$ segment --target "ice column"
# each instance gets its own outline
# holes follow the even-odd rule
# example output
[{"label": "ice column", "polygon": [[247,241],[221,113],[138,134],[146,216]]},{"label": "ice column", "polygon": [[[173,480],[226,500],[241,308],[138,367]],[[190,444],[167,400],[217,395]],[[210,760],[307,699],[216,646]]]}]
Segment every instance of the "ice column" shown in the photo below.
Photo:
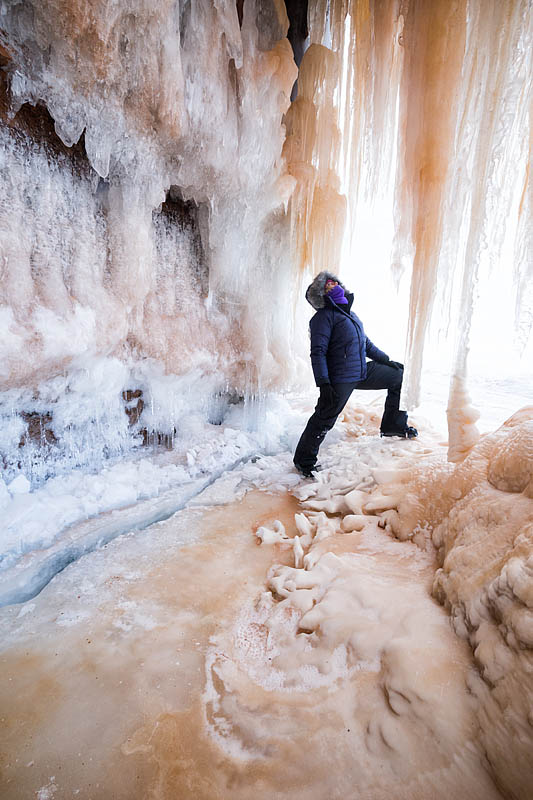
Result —
[{"label": "ice column", "polygon": [[449,438],[448,445],[448,461],[453,462],[461,462],[479,439],[480,434],[475,424],[480,415],[478,410],[474,408],[467,390],[465,373],[461,374],[455,372],[452,377],[450,388],[447,412]]}]

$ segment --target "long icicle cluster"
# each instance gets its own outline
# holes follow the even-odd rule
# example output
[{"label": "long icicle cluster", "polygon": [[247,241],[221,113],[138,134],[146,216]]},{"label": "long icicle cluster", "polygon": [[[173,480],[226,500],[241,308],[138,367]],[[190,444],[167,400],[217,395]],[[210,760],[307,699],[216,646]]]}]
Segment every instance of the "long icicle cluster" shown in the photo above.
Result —
[{"label": "long icicle cluster", "polygon": [[[456,4],[441,0],[319,0],[309,13],[310,46],[300,67],[299,94],[288,113],[287,162],[299,185],[291,201],[294,247],[299,266],[302,270],[338,269],[345,223],[348,237],[353,230],[362,200],[393,192],[395,229],[390,268],[397,281],[407,266],[412,271],[406,356],[408,366],[403,398],[409,408],[418,405],[425,343],[436,300],[446,310],[456,332],[456,353],[451,370],[449,434],[459,446],[451,457],[460,459],[476,439],[473,416],[458,398],[468,398],[465,384],[471,322],[479,276],[494,268],[514,270],[517,293],[517,330],[522,343],[528,338],[532,317],[528,310],[533,264],[530,179],[533,17],[528,0],[460,0]],[[515,262],[500,256],[511,232],[516,235]]]}]

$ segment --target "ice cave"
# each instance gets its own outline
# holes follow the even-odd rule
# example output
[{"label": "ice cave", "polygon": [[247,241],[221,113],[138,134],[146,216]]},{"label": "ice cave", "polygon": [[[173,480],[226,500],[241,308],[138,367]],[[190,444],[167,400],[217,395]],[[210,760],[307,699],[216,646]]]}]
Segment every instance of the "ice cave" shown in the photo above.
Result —
[{"label": "ice cave", "polygon": [[[0,796],[5,800],[522,800],[533,799],[533,313],[533,5],[529,0],[0,0],[0,457]],[[373,342],[405,367],[401,398],[418,438],[380,437],[384,391],[355,391],[320,449],[321,470],[308,479],[293,468],[294,449],[319,392],[311,368],[306,287],[321,270],[341,277]]]}]

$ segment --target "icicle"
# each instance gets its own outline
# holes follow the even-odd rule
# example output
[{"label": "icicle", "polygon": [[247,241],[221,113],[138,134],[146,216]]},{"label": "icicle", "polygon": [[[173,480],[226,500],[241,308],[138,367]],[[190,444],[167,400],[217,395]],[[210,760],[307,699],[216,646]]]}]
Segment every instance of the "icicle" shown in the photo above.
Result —
[{"label": "icicle", "polygon": [[413,262],[407,347],[408,374],[403,389],[404,400],[408,408],[417,405],[424,344],[436,292],[439,256],[441,246],[447,184],[453,150],[456,120],[460,112],[458,101],[466,28],[466,0],[452,4],[446,0],[408,4],[402,36],[405,57],[400,96],[400,136],[396,204],[396,214],[398,221],[393,270],[401,271],[402,255],[412,252]]},{"label": "icicle", "polygon": [[340,63],[338,54],[319,44],[312,44],[305,53],[301,63],[298,81],[298,96],[287,114],[287,138],[284,151],[290,173],[296,178],[298,185],[291,202],[291,214],[294,248],[299,269],[309,268],[313,273],[325,268],[337,272],[344,230],[346,210],[346,200],[340,191],[339,168],[338,164],[341,142],[340,131],[338,127],[338,108],[335,92],[340,76]]},{"label": "icicle", "polygon": [[[510,221],[512,204],[516,189],[524,126],[527,122],[527,107],[520,101],[523,88],[525,51],[518,45],[523,38],[525,6],[518,2],[502,3],[493,1],[482,8],[476,3],[469,18],[463,78],[464,90],[460,99],[462,111],[456,134],[456,171],[450,189],[453,195],[447,222],[447,235],[457,246],[457,256],[447,266],[450,278],[454,269],[463,275],[456,325],[455,362],[451,381],[448,414],[449,440],[449,461],[459,461],[477,439],[471,422],[472,412],[466,390],[466,376],[472,315],[475,307],[477,287],[481,271],[488,272],[498,261]],[[518,110],[518,128],[514,128]]]},{"label": "icicle", "polygon": [[462,461],[479,439],[480,435],[475,423],[481,414],[471,404],[471,400],[467,392],[465,376],[455,373],[452,378],[447,411],[449,437],[448,448],[448,461],[456,463]]},{"label": "icicle", "polygon": [[[475,305],[478,273],[500,265],[504,240],[514,238],[518,336],[523,346],[532,323],[532,193],[527,154],[531,153],[532,19],[529,0],[464,0],[451,4],[446,0],[430,0],[374,2],[370,0],[330,0],[316,5],[309,13],[311,50],[300,74],[303,93],[289,111],[286,152],[291,173],[298,182],[291,209],[293,234],[299,268],[338,268],[343,210],[348,226],[348,239],[354,232],[360,208],[371,199],[390,193],[391,172],[395,168],[395,237],[392,270],[396,283],[407,267],[412,269],[406,363],[403,399],[409,408],[418,403],[425,344],[435,303],[448,315],[449,328],[457,331],[457,353],[468,347],[470,322]],[[324,211],[324,180],[326,164],[331,173],[326,183],[331,192],[329,203],[338,203],[335,230]],[[464,378],[466,366],[456,362],[453,373]],[[459,309],[453,307],[457,288],[462,286]],[[340,146],[332,133],[334,124],[340,132]],[[523,189],[521,203],[517,203],[519,180]]]},{"label": "icicle", "polygon": [[[523,184],[518,213],[519,214],[515,253],[515,270],[514,274],[516,287],[515,320],[516,335],[518,346],[522,350],[525,346],[533,327],[533,179],[532,172],[533,150],[533,69],[531,63],[525,63],[528,68],[529,83],[524,94],[524,104],[527,110],[527,127],[529,131],[529,141],[526,145],[527,155],[524,172]],[[529,43],[529,54],[533,48],[533,34],[524,39]]]}]

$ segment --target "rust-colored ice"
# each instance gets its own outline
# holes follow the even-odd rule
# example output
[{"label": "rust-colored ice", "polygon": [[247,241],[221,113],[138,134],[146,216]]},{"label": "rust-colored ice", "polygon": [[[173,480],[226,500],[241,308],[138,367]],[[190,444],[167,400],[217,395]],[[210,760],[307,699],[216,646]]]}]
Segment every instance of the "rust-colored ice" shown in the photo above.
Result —
[{"label": "rust-colored ice", "polygon": [[[336,516],[318,530],[306,569],[293,570],[294,513],[299,509],[293,497],[253,493],[240,502],[209,510],[187,510],[141,534],[122,538],[61,574],[31,603],[1,611],[5,635],[2,656],[2,796],[8,800],[30,797],[198,800],[285,798],[362,797],[436,800],[465,793],[480,800],[499,798],[477,749],[474,710],[465,687],[471,667],[469,649],[451,631],[445,613],[429,596],[433,566],[431,555],[418,555],[414,545],[391,541],[370,512],[362,532],[341,533]],[[252,531],[277,519],[284,524],[290,541],[259,547]],[[177,548],[172,542],[192,527],[203,532],[196,543]],[[315,596],[311,610],[307,594]]]}]

